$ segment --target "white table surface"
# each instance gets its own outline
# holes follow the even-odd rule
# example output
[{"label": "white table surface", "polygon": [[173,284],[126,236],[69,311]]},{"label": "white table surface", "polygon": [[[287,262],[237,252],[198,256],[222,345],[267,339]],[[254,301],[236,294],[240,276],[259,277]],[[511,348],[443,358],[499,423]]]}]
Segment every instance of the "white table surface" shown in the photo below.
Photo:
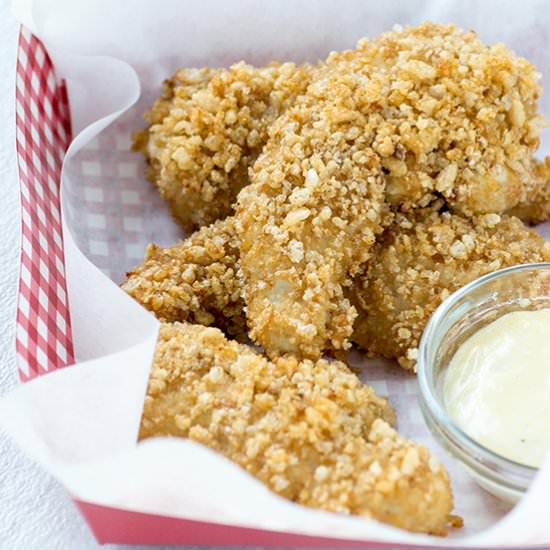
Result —
[{"label": "white table surface", "polygon": [[[22,454],[13,444],[0,433],[0,550],[90,550],[100,548],[108,550],[122,550],[126,548],[140,548],[115,545],[99,546],[64,489],[53,479]],[[14,99],[16,51],[18,28],[10,13],[8,0],[0,0],[0,245],[0,394],[7,392],[18,383],[15,361],[14,344],[14,328],[19,252],[19,188],[16,180]]]}]

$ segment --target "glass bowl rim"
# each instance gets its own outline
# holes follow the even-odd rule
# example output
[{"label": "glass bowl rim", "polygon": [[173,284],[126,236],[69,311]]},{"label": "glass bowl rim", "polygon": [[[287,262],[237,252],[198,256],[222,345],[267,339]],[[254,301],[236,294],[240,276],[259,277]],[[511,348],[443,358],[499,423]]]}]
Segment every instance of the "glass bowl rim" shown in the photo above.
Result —
[{"label": "glass bowl rim", "polygon": [[[441,440],[441,435],[435,431],[431,425],[434,421],[439,431],[443,430],[453,443],[458,443],[466,452],[470,459],[467,465],[471,467],[482,466],[486,469],[494,470],[487,466],[486,462],[496,464],[500,474],[519,477],[530,483],[540,468],[520,463],[507,458],[487,448],[475,440],[463,431],[449,415],[441,401],[436,394],[430,367],[428,363],[428,353],[436,332],[442,321],[456,303],[476,289],[494,280],[506,277],[514,273],[546,269],[550,271],[550,262],[540,262],[536,263],[520,264],[502,269],[485,275],[471,282],[454,292],[441,303],[431,317],[420,340],[417,364],[417,373],[421,403],[432,417],[432,422],[427,423],[435,438]],[[522,483],[521,490],[526,490],[528,486]],[[517,483],[512,483],[517,491]],[[478,458],[484,459],[482,463]]]}]

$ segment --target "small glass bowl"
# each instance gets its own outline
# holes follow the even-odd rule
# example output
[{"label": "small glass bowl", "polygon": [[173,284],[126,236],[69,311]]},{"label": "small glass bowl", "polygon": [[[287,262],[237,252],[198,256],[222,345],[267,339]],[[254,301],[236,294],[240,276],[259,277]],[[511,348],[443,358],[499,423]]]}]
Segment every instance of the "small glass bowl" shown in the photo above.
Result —
[{"label": "small glass bowl", "polygon": [[550,262],[520,265],[504,269],[479,278],[454,293],[441,304],[428,323],[420,343],[417,369],[420,389],[420,406],[427,425],[436,439],[456,458],[462,463],[477,482],[485,489],[497,497],[512,503],[517,502],[526,491],[537,472],[537,468],[515,462],[495,453],[468,436],[450,417],[446,409],[443,389],[446,371],[454,354],[463,342],[484,326],[507,313],[519,310],[535,310],[550,307]]}]

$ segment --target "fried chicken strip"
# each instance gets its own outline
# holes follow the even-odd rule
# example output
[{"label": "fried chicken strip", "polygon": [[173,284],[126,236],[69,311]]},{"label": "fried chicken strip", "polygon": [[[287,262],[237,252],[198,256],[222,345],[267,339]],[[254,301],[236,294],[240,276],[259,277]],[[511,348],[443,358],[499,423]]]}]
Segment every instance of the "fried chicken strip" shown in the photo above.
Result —
[{"label": "fried chicken strip", "polygon": [[449,523],[453,502],[447,474],[427,449],[400,437],[387,423],[395,420],[392,409],[342,363],[281,358],[271,362],[245,346],[225,339],[219,330],[195,325],[175,323],[162,325],[144,407],[140,438],[167,435],[186,437],[203,444],[223,454],[263,482],[276,493],[295,502],[329,511],[366,516],[414,531],[444,534]]},{"label": "fried chicken strip", "polygon": [[267,138],[267,131],[272,122],[293,103],[296,97],[306,89],[314,67],[310,65],[297,66],[292,63],[274,63],[258,69],[242,62],[225,69],[181,69],[170,79],[165,82],[162,94],[145,116],[150,126],[134,135],[134,149],[143,152],[149,164],[147,175],[158,188],[162,197],[170,203],[174,217],[188,230],[209,224],[228,215],[239,190],[248,183],[247,171],[260,152]]},{"label": "fried chicken strip", "polygon": [[384,222],[384,182],[378,155],[369,147],[370,135],[376,130],[368,123],[368,114],[375,98],[382,93],[381,86],[347,70],[347,61],[338,56],[330,56],[304,95],[272,125],[266,145],[250,171],[251,184],[239,193],[236,217],[240,244],[240,262],[244,280],[244,293],[251,338],[262,346],[271,357],[290,352],[315,359],[326,349],[347,349],[356,312],[344,295],[344,288],[370,257],[370,250]]},{"label": "fried chicken strip", "polygon": [[486,47],[473,32],[464,32],[451,25],[427,24],[395,30],[384,34],[370,44],[365,41],[359,43],[355,63],[372,65],[373,74],[381,75],[386,81],[384,100],[372,114],[371,126],[375,128],[373,148],[383,157],[382,163],[387,173],[387,198],[394,208],[405,210],[425,206],[439,196],[443,196],[452,209],[470,216],[479,213],[501,213],[526,200],[534,184],[531,167],[544,120],[536,108],[541,91],[537,69],[526,60],[513,54],[501,44]]},{"label": "fried chicken strip", "polygon": [[150,243],[146,251],[144,262],[128,273],[121,288],[147,309],[153,312],[158,319],[166,321],[188,321],[206,326],[213,325],[223,330],[227,334],[240,339],[246,339],[246,318],[244,314],[244,303],[241,297],[242,285],[237,275],[239,267],[239,252],[234,217],[228,217],[194,233],[187,239],[171,247],[162,248]]},{"label": "fried chicken strip", "polygon": [[365,274],[357,279],[354,291],[360,313],[354,328],[354,341],[371,354],[396,359],[404,369],[415,369],[419,340],[431,315],[445,298],[464,285],[483,275],[511,265],[550,260],[550,244],[515,217],[489,214],[470,219],[446,212],[442,214],[427,208],[410,215],[400,214],[376,246],[373,258]]}]

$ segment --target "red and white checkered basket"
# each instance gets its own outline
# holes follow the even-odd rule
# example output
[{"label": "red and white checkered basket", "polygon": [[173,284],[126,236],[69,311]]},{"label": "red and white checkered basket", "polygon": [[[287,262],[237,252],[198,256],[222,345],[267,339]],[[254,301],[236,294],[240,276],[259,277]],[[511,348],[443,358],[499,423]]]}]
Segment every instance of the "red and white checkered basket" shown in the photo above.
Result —
[{"label": "red and white checkered basket", "polygon": [[[16,112],[17,156],[21,193],[22,221],[21,262],[17,314],[16,350],[20,378],[23,382],[74,363],[70,316],[65,275],[60,196],[61,169],[65,153],[71,141],[70,114],[65,84],[56,74],[54,66],[42,43],[23,27],[20,33],[16,77]],[[326,547],[365,547],[365,541],[343,540],[247,528],[146,514],[105,507],[81,501],[75,501],[97,539],[100,543],[213,545],[232,546]]]},{"label": "red and white checkered basket", "polygon": [[66,89],[63,82],[57,78],[50,58],[38,39],[22,28],[20,33],[16,76],[16,117],[17,155],[21,193],[22,231],[21,261],[17,315],[16,349],[20,378],[24,381],[74,362],[69,309],[67,301],[60,205],[60,181],[62,162],[71,139],[70,120]]}]

